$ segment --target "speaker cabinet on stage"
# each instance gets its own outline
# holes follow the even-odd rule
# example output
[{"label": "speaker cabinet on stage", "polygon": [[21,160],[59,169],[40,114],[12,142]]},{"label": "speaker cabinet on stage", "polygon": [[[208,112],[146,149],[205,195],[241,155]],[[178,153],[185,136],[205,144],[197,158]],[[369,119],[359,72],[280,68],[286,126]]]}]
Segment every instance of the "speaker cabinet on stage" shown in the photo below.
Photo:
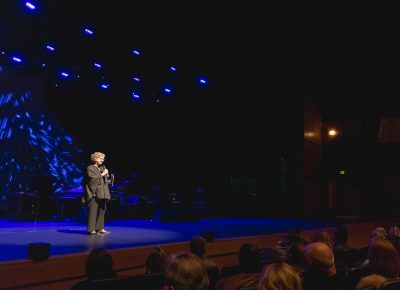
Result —
[{"label": "speaker cabinet on stage", "polygon": [[50,243],[29,243],[28,246],[28,251],[27,258],[32,260],[35,261],[42,261],[47,260],[50,254]]}]

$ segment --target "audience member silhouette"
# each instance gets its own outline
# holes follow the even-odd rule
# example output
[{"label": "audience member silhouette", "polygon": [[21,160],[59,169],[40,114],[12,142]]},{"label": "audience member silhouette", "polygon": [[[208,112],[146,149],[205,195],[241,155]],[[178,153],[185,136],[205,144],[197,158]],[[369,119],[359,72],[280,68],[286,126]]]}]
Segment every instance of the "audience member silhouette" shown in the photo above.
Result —
[{"label": "audience member silhouette", "polygon": [[111,254],[104,248],[97,248],[92,250],[89,254],[85,264],[86,273],[88,278],[92,280],[97,279],[101,279],[118,277],[113,268],[113,260]]},{"label": "audience member silhouette", "polygon": [[332,251],[326,244],[319,242],[312,242],[305,247],[305,258],[307,262],[303,285],[304,290],[321,290],[340,289],[338,286],[338,281],[336,278],[336,274],[337,274],[335,265],[334,256]]},{"label": "audience member silhouette", "polygon": [[385,228],[383,227],[378,227],[374,229],[371,233],[370,237],[373,238],[377,237],[380,238],[387,238],[387,232]]},{"label": "audience member silhouette", "polygon": [[166,258],[165,251],[160,247],[153,247],[150,252],[146,258],[145,269],[145,274],[147,274],[164,273],[166,269]]},{"label": "audience member silhouette", "polygon": [[301,230],[299,229],[291,229],[285,234],[282,240],[278,242],[278,244],[279,246],[288,248],[289,246],[295,242],[301,241],[305,241],[306,242],[302,236],[301,235]]},{"label": "audience member silhouette", "polygon": [[282,240],[278,241],[278,245],[271,247],[265,249],[260,252],[261,258],[262,261],[279,259],[283,261],[285,257],[286,253],[286,252],[291,245],[296,242],[302,242],[307,243],[307,242],[301,235],[301,231],[298,229],[292,229],[285,233]]},{"label": "audience member silhouette", "polygon": [[240,272],[238,274],[223,278],[216,284],[215,288],[218,290],[228,290],[239,289],[245,287],[255,286],[257,282],[260,271],[260,254],[257,246],[249,243],[244,243],[240,248],[239,257],[239,268]]},{"label": "audience member silhouette", "polygon": [[306,266],[305,253],[305,249],[306,243],[304,242],[294,242],[288,249],[285,258],[285,262],[291,266],[297,273],[301,279],[302,281],[303,279]]},{"label": "audience member silhouette", "polygon": [[332,248],[336,262],[335,263],[337,267],[343,269],[344,271],[350,267],[353,262],[353,258],[349,259],[352,261],[348,261],[348,257],[353,255],[353,253],[355,249],[350,247],[348,243],[348,231],[343,225],[339,224],[336,228],[333,239],[333,246]]},{"label": "audience member silhouette", "polygon": [[351,248],[348,244],[348,232],[346,228],[342,225],[338,225],[334,234],[333,242],[333,251],[335,255],[342,253],[344,251],[351,249]]},{"label": "audience member silhouette", "polygon": [[257,290],[303,290],[301,280],[296,271],[288,264],[283,262],[284,263],[275,263],[265,266],[260,276],[259,280],[257,284]]},{"label": "audience member silhouette", "polygon": [[397,226],[399,225],[395,225],[391,227],[388,232],[388,240],[392,242],[392,243],[399,252],[400,246],[400,228]]},{"label": "audience member silhouette", "polygon": [[[387,238],[387,234],[386,230],[382,227],[378,227],[371,231],[370,236],[369,244],[368,245],[369,251],[371,250],[371,246],[372,246],[375,239],[385,239]],[[361,264],[361,266],[366,266],[370,265],[370,261],[368,256]]]},{"label": "audience member silhouette", "polygon": [[379,237],[373,239],[370,243],[369,253],[368,254],[369,258],[369,262],[373,274],[362,278],[357,285],[355,289],[361,289],[366,286],[373,285],[378,288],[379,288],[384,281],[395,278],[399,277],[400,269],[400,265],[398,252],[394,246],[389,240]]},{"label": "audience member silhouette", "polygon": [[204,267],[211,267],[216,266],[216,264],[213,260],[209,259],[206,255],[206,240],[202,237],[196,236],[194,237],[193,237],[190,243],[190,250],[191,252],[199,257]]},{"label": "audience member silhouette", "polygon": [[90,285],[91,281],[96,281],[119,277],[116,273],[113,268],[113,260],[111,254],[104,248],[94,248],[89,254],[85,263],[85,268],[87,280],[76,283],[70,290],[81,289],[87,289],[91,288]]},{"label": "audience member silhouette", "polygon": [[208,289],[209,285],[209,280],[206,271],[199,258],[195,255],[191,253],[179,253],[173,256],[170,256],[171,260],[167,268],[166,277],[166,285],[161,289],[166,290],[204,290]]}]

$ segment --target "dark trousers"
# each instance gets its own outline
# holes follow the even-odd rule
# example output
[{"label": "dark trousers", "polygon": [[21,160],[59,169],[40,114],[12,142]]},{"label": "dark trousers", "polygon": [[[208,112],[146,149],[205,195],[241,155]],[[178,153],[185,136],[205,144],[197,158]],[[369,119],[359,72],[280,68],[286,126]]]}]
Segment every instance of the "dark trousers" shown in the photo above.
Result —
[{"label": "dark trousers", "polygon": [[104,219],[106,207],[106,199],[101,199],[93,198],[89,201],[88,206],[88,221],[87,228],[88,232],[97,231],[104,229]]}]

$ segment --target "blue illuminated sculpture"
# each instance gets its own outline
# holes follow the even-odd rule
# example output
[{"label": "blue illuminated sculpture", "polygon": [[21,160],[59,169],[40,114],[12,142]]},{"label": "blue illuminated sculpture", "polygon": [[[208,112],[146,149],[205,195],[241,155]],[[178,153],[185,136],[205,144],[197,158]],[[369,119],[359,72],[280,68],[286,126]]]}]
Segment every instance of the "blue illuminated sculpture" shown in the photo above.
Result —
[{"label": "blue illuminated sculpture", "polygon": [[58,126],[58,121],[50,112],[44,100],[46,86],[44,80],[37,77],[20,76],[13,70],[8,70],[0,66],[0,192],[0,204],[6,204],[9,197],[19,192],[34,190],[35,179],[45,176],[51,178],[52,192],[56,194],[61,192],[65,189],[76,188],[81,186],[83,176],[82,169],[82,150],[74,143],[72,139],[63,129]]}]

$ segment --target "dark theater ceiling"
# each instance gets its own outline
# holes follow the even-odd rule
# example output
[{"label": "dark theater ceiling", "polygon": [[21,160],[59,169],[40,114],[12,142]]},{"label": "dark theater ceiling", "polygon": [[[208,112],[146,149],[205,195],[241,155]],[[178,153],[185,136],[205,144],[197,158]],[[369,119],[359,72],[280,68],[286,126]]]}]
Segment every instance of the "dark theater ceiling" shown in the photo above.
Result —
[{"label": "dark theater ceiling", "polygon": [[[218,93],[235,99],[270,98],[283,93],[290,96],[309,95],[314,99],[325,120],[360,118],[371,116],[399,116],[398,104],[399,92],[399,53],[398,37],[399,21],[390,7],[378,7],[366,4],[330,7],[305,5],[299,6],[290,6],[250,3],[246,1],[205,1],[188,3],[181,1],[54,1],[46,0],[30,1],[36,4],[37,12],[28,11],[24,6],[26,1],[3,0],[0,4],[0,43],[7,52],[18,51],[27,57],[26,69],[46,74],[50,82],[57,83],[56,68],[71,65],[87,82],[81,80],[77,86],[88,95],[93,94],[88,62],[97,59],[104,65],[104,72],[118,96],[128,95],[132,75],[138,70],[147,78],[143,91],[144,96],[154,95],[157,86],[164,80],[163,68],[173,64],[181,70],[178,79],[185,95],[193,94],[191,84],[193,78],[202,73],[209,77]],[[43,46],[47,43],[55,44],[57,57],[48,57],[49,68],[45,71],[35,67],[44,57]],[[140,48],[143,53],[141,62],[132,63],[130,52],[135,48]],[[83,27],[93,27],[96,36],[90,41],[82,32]]]}]

